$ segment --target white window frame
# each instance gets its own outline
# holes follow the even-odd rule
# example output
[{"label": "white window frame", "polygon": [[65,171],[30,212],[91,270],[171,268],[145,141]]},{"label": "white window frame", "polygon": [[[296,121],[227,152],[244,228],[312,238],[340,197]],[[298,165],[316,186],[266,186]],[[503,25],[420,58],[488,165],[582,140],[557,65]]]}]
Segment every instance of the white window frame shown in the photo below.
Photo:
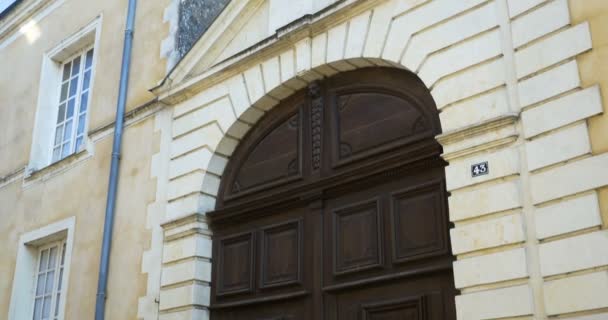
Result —
[{"label": "white window frame", "polygon": [[21,235],[18,246],[16,263],[10,302],[8,317],[9,320],[23,320],[32,319],[33,312],[36,281],[35,277],[38,273],[38,263],[40,248],[58,241],[65,241],[66,246],[65,250],[64,271],[61,286],[61,293],[63,298],[60,298],[59,311],[57,319],[62,320],[64,319],[66,300],[69,283],[70,269],[74,235],[75,221],[75,217],[71,217]]},{"label": "white window frame", "polygon": [[[60,154],[58,159],[54,159],[54,152],[56,136],[56,130],[53,131],[53,140],[50,151],[51,164],[57,162],[75,153],[82,151],[85,146],[86,139],[85,139],[88,128],[88,117],[90,108],[92,84],[95,66],[95,50],[93,44],[82,49],[63,61],[60,66],[60,68],[62,74],[66,64],[70,63],[79,56],[81,60],[78,74],[77,87],[75,95],[75,104],[73,112],[73,119],[72,128],[69,140],[70,146],[70,150],[68,154],[64,156],[61,147],[65,142],[61,140],[59,150]],[[76,149],[76,141],[79,135],[77,131],[80,120],[79,119],[81,111],[82,95],[83,91],[87,91],[87,109],[85,112],[83,135],[83,141],[80,147]],[[90,70],[89,87],[85,90],[83,90],[85,70],[86,68],[86,56],[89,50],[93,50],[92,64]],[[57,90],[61,93],[61,88],[64,80],[60,77]],[[62,100],[59,97],[56,102],[57,106],[56,108],[57,112]],[[65,100],[66,108],[69,101],[69,92],[67,92],[67,96]],[[55,120],[55,130],[58,124]],[[65,126],[65,119],[62,121]],[[71,74],[68,78],[69,80],[72,76]],[[55,118],[58,117],[56,113]]]},{"label": "white window frame", "polygon": [[[26,178],[36,172],[46,168],[53,164],[58,163],[74,154],[92,153],[92,144],[88,135],[88,124],[92,105],[96,64],[99,50],[99,41],[101,34],[102,16],[100,15],[86,26],[45,53],[43,57],[39,87],[37,107],[30,157],[26,172]],[[60,96],[63,64],[87,48],[93,48],[93,60],[89,90],[89,98],[84,130],[83,148],[74,152],[54,162],[52,157]]]},{"label": "white window frame", "polygon": [[[65,297],[63,289],[59,283],[59,279],[63,279],[62,275],[65,275],[64,266],[65,268],[65,257],[63,256],[67,247],[65,239],[61,239],[59,240],[50,242],[39,247],[38,248],[38,257],[36,261],[36,271],[34,274],[34,282],[32,300],[32,313],[29,318],[34,320],[35,306],[36,299],[41,298],[44,302],[44,296],[49,295],[44,293],[41,296],[37,295],[38,288],[41,284],[38,282],[39,276],[44,273],[46,277],[51,269],[45,269],[42,273],[40,269],[41,265],[42,252],[57,246],[55,266],[53,269],[53,284],[50,293],[51,299],[49,313],[49,320],[58,320],[59,318],[57,307],[57,297],[59,294],[59,302],[60,304]],[[57,316],[54,315],[57,311]]]}]

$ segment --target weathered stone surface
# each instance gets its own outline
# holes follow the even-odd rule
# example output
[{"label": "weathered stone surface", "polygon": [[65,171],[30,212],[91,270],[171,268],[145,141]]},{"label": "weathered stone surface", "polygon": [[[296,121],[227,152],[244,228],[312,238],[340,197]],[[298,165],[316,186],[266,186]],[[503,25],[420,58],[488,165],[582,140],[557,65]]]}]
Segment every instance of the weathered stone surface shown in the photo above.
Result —
[{"label": "weathered stone surface", "polygon": [[195,258],[182,262],[168,265],[164,267],[162,273],[161,284],[165,286],[183,282],[195,280],[199,281],[210,282],[211,280],[211,262]]},{"label": "weathered stone surface", "polygon": [[189,237],[181,238],[164,244],[163,258],[163,262],[166,263],[177,261],[183,259],[196,257],[211,258],[211,240],[208,236],[198,235],[194,235]]},{"label": "weathered stone surface", "polygon": [[[542,294],[543,277],[538,260],[556,262],[557,274],[605,263],[603,258],[593,259],[583,250],[577,250],[578,262],[562,262],[549,246],[563,245],[594,246],[582,236],[554,241],[545,241],[539,257],[535,236],[544,239],[598,226],[601,222],[595,193],[590,190],[606,185],[604,174],[590,174],[606,160],[600,153],[588,159],[581,158],[589,152],[588,131],[592,129],[584,120],[602,112],[600,89],[580,80],[577,56],[591,48],[587,31],[595,29],[581,21],[569,21],[567,0],[450,1],[408,1],[392,0],[351,12],[339,12],[341,20],[324,24],[314,31],[256,57],[254,52],[206,94],[196,94],[175,109],[172,131],[175,147],[170,150],[172,165],[169,173],[173,183],[169,195],[168,217],[177,217],[192,212],[203,212],[214,208],[216,190],[226,162],[241,138],[273,105],[314,80],[358,67],[399,65],[415,72],[428,84],[439,109],[444,133],[461,129],[463,138],[444,145],[444,157],[451,163],[446,170],[447,189],[453,192],[449,200],[451,220],[456,223],[451,232],[452,251],[458,257],[454,269],[457,288],[467,288],[457,299],[459,319],[485,319],[547,316],[537,301],[545,298]],[[165,279],[175,282],[193,279],[207,283],[209,275],[187,263],[207,253],[206,245],[186,242],[182,245],[192,248],[187,252],[168,247],[165,258],[169,267]],[[274,0],[268,11],[256,11],[257,23],[268,20],[270,33],[289,16],[295,16],[304,0],[288,3]],[[476,131],[468,129],[498,117],[507,117],[522,106],[522,124]],[[474,179],[470,177],[470,164],[490,161],[490,174]],[[265,16],[278,8],[291,8],[291,12],[279,17]],[[577,301],[576,308],[562,308],[560,313],[590,309]],[[172,314],[192,318],[196,317],[181,308]],[[207,153],[223,162],[215,168]],[[226,139],[231,143],[221,153],[217,149]],[[521,172],[525,163],[532,172],[529,178]],[[511,143],[522,134],[526,140],[516,146]],[[584,176],[570,183],[574,171]],[[531,192],[533,208],[525,192]],[[547,310],[553,315],[555,311],[550,304]]]},{"label": "weathered stone surface", "polygon": [[571,318],[565,318],[563,319],[574,320],[603,320],[608,319],[608,313],[603,313],[599,314],[595,314],[577,317]]},{"label": "weathered stone surface", "polygon": [[[576,26],[551,36],[520,50],[515,53],[516,70],[518,78],[521,78],[577,55],[590,49],[591,47],[591,37],[588,23],[583,23]],[[563,47],[563,43],[569,43],[567,47]]]},{"label": "weathered stone surface", "polygon": [[604,231],[595,232],[551,242],[540,244],[540,257],[541,271],[543,276],[548,276],[588,269],[608,265],[608,232]]},{"label": "weathered stone surface", "polygon": [[456,288],[461,288],[490,283],[527,277],[528,273],[526,265],[526,254],[525,249],[521,248],[515,250],[505,251],[454,261],[454,275]]},{"label": "weathered stone surface", "polygon": [[536,234],[538,239],[542,239],[553,236],[601,225],[601,219],[597,193],[594,192],[586,195],[553,204],[536,209],[535,213],[536,217]]},{"label": "weathered stone surface", "polygon": [[[605,294],[608,290],[608,271],[599,272],[570,277],[547,282],[544,286],[545,298],[545,304],[548,315],[552,315],[603,308],[608,307],[608,295]],[[605,319],[603,316],[596,319]]]},{"label": "weathered stone surface", "polygon": [[180,57],[186,54],[199,38],[209,27],[225,6],[228,4],[229,0],[181,0],[179,11],[179,23],[177,37],[177,49]]},{"label": "weathered stone surface", "polygon": [[545,0],[508,0],[509,15],[512,17],[517,16],[529,10],[543,2],[547,1]]},{"label": "weathered stone surface", "polygon": [[532,109],[524,111],[522,115],[523,131],[526,138],[531,138],[537,135],[598,114],[603,111],[599,86],[594,86],[583,90],[575,92],[540,105]]},{"label": "weathered stone surface", "polygon": [[[518,179],[491,185],[481,185],[475,189],[464,191],[455,191],[449,199],[450,211],[450,221],[457,221],[477,217],[488,214],[516,208],[521,206],[520,191],[520,183]],[[475,203],[475,206],[471,206],[471,203]]]},{"label": "weathered stone surface", "polygon": [[208,306],[210,299],[210,286],[196,283],[174,288],[160,290],[160,298],[159,309],[164,310],[185,307],[192,305],[203,306]]},{"label": "weathered stone surface", "polygon": [[494,27],[498,24],[496,16],[496,3],[490,3],[465,14],[458,16],[443,23],[413,35],[410,43],[401,61],[402,64],[411,70],[418,70],[422,63],[427,57],[431,53],[450,46]]},{"label": "weathered stone surface", "polygon": [[441,123],[444,132],[461,129],[465,127],[481,123],[508,113],[509,107],[507,93],[505,88],[500,88],[457,103],[452,104],[448,107],[444,108],[440,114]]},{"label": "weathered stone surface", "polygon": [[608,166],[608,153],[603,154],[569,163],[559,167],[553,168],[531,176],[531,192],[534,203],[540,203],[559,198],[590,190],[608,185],[608,172],[606,169]]},{"label": "weathered stone surface", "polygon": [[534,76],[534,77],[524,80],[519,83],[519,97],[521,105],[524,107],[540,102],[580,86],[580,80],[578,72],[578,67],[576,61],[572,61],[554,68]]},{"label": "weathered stone surface", "polygon": [[452,250],[454,254],[459,254],[517,243],[521,242],[525,240],[525,236],[523,228],[523,222],[520,214],[515,214],[495,219],[469,224],[451,229],[451,234]]},{"label": "weathered stone surface", "polygon": [[464,320],[475,319],[490,319],[511,317],[532,314],[533,310],[531,289],[528,285],[522,285],[520,286],[503,288],[476,292],[459,296],[456,297],[456,303],[458,319]]},{"label": "weathered stone surface", "polygon": [[[557,0],[549,3],[533,11],[514,20],[512,24],[513,46],[519,47],[528,43],[560,28],[566,25],[570,22],[567,0]],[[521,3],[525,1],[518,1]]]},{"label": "weathered stone surface", "polygon": [[560,130],[526,143],[526,148],[528,159],[528,169],[532,171],[560,162],[568,160],[589,153],[591,150],[586,122],[581,122],[577,124]]},{"label": "weathered stone surface", "polygon": [[[450,191],[476,184],[516,174],[519,172],[519,156],[517,148],[505,148],[507,149],[494,150],[484,153],[477,154],[471,157],[457,159],[450,162],[450,166],[446,167],[446,178],[447,190]],[[488,174],[476,177],[471,177],[471,165],[487,161],[491,169]]]},{"label": "weathered stone surface", "polygon": [[185,310],[181,310],[173,312],[160,314],[158,319],[161,320],[209,320],[209,311],[206,309],[200,309],[192,308]]}]

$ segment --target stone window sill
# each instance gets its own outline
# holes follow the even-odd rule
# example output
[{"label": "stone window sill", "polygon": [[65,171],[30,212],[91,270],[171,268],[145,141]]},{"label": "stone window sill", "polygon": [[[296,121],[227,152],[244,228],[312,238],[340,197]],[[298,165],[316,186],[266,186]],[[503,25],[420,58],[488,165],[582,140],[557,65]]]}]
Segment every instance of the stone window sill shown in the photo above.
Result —
[{"label": "stone window sill", "polygon": [[92,157],[93,153],[89,146],[82,150],[72,154],[60,160],[50,164],[42,168],[38,169],[32,169],[28,167],[24,175],[24,181],[26,184],[40,180],[47,180],[74,167],[80,163]]}]

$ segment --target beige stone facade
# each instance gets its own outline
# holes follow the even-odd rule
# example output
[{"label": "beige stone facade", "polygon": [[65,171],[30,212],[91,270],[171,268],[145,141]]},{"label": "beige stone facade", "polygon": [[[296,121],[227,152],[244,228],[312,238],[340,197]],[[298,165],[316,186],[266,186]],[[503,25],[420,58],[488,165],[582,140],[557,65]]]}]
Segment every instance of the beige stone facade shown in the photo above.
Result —
[{"label": "beige stone facade", "polygon": [[[74,219],[74,243],[72,248],[66,302],[62,319],[92,319],[94,313],[99,261],[112,141],[112,124],[114,120],[127,3],[120,1],[60,1],[22,1],[0,21],[0,116],[4,125],[0,135],[0,217],[0,232],[2,236],[0,271],[0,319],[9,319],[9,311],[23,304],[30,313],[33,300],[11,299],[15,278],[20,236],[66,219]],[[152,222],[146,221],[148,206],[156,200],[155,178],[150,175],[153,155],[159,151],[160,141],[155,126],[154,114],[159,110],[159,104],[149,104],[156,98],[147,90],[164,76],[164,61],[159,57],[160,42],[168,34],[168,26],[162,22],[162,14],[169,1],[142,2],[138,4],[136,24],[138,36],[134,41],[133,60],[127,110],[141,110],[127,117],[121,172],[112,257],[109,287],[107,317],[111,319],[136,319],[138,299],[149,290],[146,273],[141,267],[142,256],[151,246]],[[93,46],[96,52],[88,126],[88,141],[86,149],[59,162],[34,172],[28,170],[34,132],[43,64],[46,54],[94,22],[98,21],[98,38]]]},{"label": "beige stone facade", "polygon": [[[232,0],[206,32],[179,62],[171,52],[176,34],[176,1],[139,1],[122,162],[107,304],[107,319],[209,319],[212,234],[204,214],[214,209],[222,173],[242,137],[277,103],[313,81],[345,71],[372,66],[403,68],[416,73],[429,89],[439,109],[443,133],[436,139],[443,145],[449,202],[455,285],[461,292],[456,298],[458,319],[608,319],[608,119],[606,115],[608,80],[608,3],[601,0],[388,0],[346,1],[297,0],[288,8],[282,0]],[[0,319],[19,303],[14,297],[17,254],[21,235],[65,219],[74,218],[69,284],[63,317],[67,319],[89,319],[93,313],[110,154],[113,112],[115,106],[126,5],[120,1],[90,2],[58,0],[36,6],[20,24],[8,15],[0,24],[0,59],[4,73],[0,77],[0,117],[5,123],[0,140],[0,234],[4,234],[0,250]],[[100,19],[100,36],[95,44],[96,61],[86,149],[48,167],[29,171],[43,55],[95,19]],[[470,165],[487,160],[490,174],[471,178]]]}]

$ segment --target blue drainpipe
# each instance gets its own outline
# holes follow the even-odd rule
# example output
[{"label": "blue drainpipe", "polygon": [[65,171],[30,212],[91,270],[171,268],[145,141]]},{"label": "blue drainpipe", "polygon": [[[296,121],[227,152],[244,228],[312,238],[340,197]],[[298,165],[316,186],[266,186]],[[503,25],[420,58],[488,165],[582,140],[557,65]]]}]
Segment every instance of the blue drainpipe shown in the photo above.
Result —
[{"label": "blue drainpipe", "polygon": [[124,118],[129,76],[131,57],[134,24],[136,4],[136,0],[129,0],[123,49],[121,71],[119,83],[119,91],[117,103],[114,131],[113,146],[111,157],[111,163],[109,177],[109,181],[106,204],[105,219],[99,269],[97,294],[96,299],[95,320],[104,320],[109,263],[116,202],[116,198],[119,174],[120,156],[124,123]]}]

